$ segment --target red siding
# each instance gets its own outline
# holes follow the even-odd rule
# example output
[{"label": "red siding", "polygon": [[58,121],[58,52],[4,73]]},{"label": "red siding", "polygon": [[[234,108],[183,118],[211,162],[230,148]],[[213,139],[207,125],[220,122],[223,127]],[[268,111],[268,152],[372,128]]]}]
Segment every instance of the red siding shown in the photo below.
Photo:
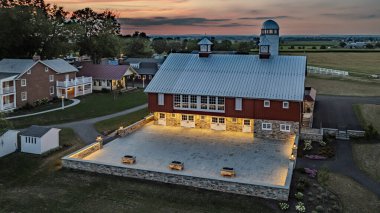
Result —
[{"label": "red siding", "polygon": [[274,120],[295,121],[300,122],[301,118],[302,102],[290,102],[289,109],[282,109],[282,101],[274,101],[272,100],[269,108],[264,108],[264,100],[243,99],[242,106],[243,111],[235,111],[235,98],[225,98],[225,113],[217,113],[197,111],[175,110],[173,108],[173,95],[165,94],[164,101],[164,106],[158,106],[158,95],[151,92],[148,96],[149,111],[152,112],[183,113],[190,114],[211,115],[220,116],[231,117],[244,118],[261,119]]}]

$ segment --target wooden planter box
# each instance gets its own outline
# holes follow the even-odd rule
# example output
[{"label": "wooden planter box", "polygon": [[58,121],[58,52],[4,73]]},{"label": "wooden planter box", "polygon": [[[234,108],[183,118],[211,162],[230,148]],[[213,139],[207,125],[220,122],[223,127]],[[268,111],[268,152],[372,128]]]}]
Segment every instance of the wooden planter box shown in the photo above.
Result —
[{"label": "wooden planter box", "polygon": [[182,171],[184,168],[184,163],[177,161],[173,161],[169,164],[169,168],[172,170],[177,170]]},{"label": "wooden planter box", "polygon": [[233,168],[225,167],[223,167],[220,174],[222,175],[220,176],[227,177],[235,177],[236,175],[236,174]]},{"label": "wooden planter box", "polygon": [[122,157],[122,163],[125,164],[135,164],[136,162],[136,157],[134,156],[128,155],[124,155],[126,156]]}]

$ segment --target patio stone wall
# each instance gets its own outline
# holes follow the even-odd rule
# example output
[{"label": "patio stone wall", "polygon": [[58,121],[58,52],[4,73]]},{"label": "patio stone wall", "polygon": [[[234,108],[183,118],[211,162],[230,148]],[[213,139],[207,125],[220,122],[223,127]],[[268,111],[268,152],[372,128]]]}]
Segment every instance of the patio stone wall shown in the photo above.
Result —
[{"label": "patio stone wall", "polygon": [[257,185],[241,183],[219,180],[187,176],[179,174],[173,174],[137,169],[104,164],[98,164],[78,159],[73,159],[65,157],[62,160],[63,167],[99,173],[140,179],[168,183],[172,184],[188,186],[210,190],[232,193],[251,196],[255,196],[269,199],[282,200],[288,200],[290,182],[292,174],[293,165],[289,165],[289,171],[285,186],[284,187],[278,186],[273,186]]},{"label": "patio stone wall", "polygon": [[70,156],[71,158],[75,158],[82,159],[91,154],[99,150],[100,150],[101,146],[99,142],[95,142],[79,150]]},{"label": "patio stone wall", "polygon": [[[299,131],[299,122],[283,121],[269,120],[265,120],[255,119],[254,122],[254,131],[255,137],[261,138],[265,138],[281,140],[285,140],[292,136],[296,135]],[[284,132],[280,131],[280,124],[289,124],[290,126],[290,132]],[[271,123],[272,125],[272,130],[262,130],[262,123]]]}]

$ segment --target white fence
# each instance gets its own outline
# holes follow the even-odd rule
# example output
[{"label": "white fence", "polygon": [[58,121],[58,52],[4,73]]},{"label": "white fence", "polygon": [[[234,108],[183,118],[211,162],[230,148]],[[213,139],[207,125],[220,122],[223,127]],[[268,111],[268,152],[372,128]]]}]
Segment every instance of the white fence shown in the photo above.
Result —
[{"label": "white fence", "polygon": [[307,66],[307,72],[313,74],[331,75],[338,76],[349,76],[349,73],[346,71],[337,70],[325,68],[311,66]]}]

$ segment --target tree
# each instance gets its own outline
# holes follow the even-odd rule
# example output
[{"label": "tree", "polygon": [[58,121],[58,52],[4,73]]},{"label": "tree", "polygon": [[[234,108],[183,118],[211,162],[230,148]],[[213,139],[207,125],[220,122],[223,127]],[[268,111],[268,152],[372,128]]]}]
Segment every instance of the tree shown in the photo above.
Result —
[{"label": "tree", "polygon": [[166,52],[177,52],[181,50],[182,45],[180,41],[173,40],[168,42],[167,41],[167,45]]},{"label": "tree", "polygon": [[340,41],[339,46],[342,48],[346,47],[347,44],[345,42],[341,42]]},{"label": "tree", "polygon": [[254,46],[249,42],[239,42],[237,47],[237,51],[240,53],[249,53],[249,52]]},{"label": "tree", "polygon": [[187,43],[187,49],[186,47],[187,51],[188,51],[190,52],[195,50],[199,50],[198,42],[200,41],[196,40],[192,39],[191,41],[190,39]]},{"label": "tree", "polygon": [[229,40],[224,40],[220,43],[216,42],[215,44],[214,42],[214,49],[218,51],[231,51],[232,49],[232,42]]},{"label": "tree", "polygon": [[376,48],[380,48],[380,42],[377,42],[375,45]]},{"label": "tree", "polygon": [[147,51],[147,43],[145,39],[137,38],[131,38],[129,39],[128,39],[125,51],[125,54],[129,57],[149,57],[153,54],[151,53],[153,52]]},{"label": "tree", "polygon": [[12,128],[13,127],[12,123],[5,119],[5,117],[3,113],[0,113],[0,135],[4,133],[8,130]]},{"label": "tree", "polygon": [[322,45],[321,44],[320,49],[326,49],[328,48],[324,45]]},{"label": "tree", "polygon": [[153,40],[151,45],[153,49],[156,53],[161,54],[167,49],[167,41],[165,39],[161,38],[157,38]]},{"label": "tree", "polygon": [[368,44],[367,43],[365,47],[369,49],[373,49],[374,47],[374,45],[369,43]]}]

